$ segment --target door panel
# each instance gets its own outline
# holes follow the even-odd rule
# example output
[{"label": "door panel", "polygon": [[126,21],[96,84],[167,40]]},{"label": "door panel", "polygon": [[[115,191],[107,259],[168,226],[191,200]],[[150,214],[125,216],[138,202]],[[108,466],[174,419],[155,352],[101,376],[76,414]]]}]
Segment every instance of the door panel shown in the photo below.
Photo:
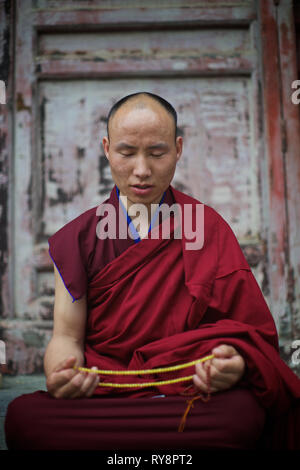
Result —
[{"label": "door panel", "polygon": [[212,1],[208,2],[182,1],[85,1],[17,0],[15,79],[14,155],[12,212],[12,255],[11,259],[13,303],[3,314],[5,319],[1,324],[6,339],[10,370],[21,373],[41,371],[43,352],[51,333],[53,309],[54,280],[52,263],[48,255],[47,239],[62,226],[84,211],[107,199],[113,184],[100,141],[106,132],[106,116],[112,104],[124,95],[141,90],[149,91],[162,95],[177,108],[179,129],[184,138],[184,150],[173,183],[175,187],[214,207],[230,224],[237,236],[248,260],[279,325],[281,303],[273,305],[269,287],[268,244],[268,174],[265,157],[262,98],[261,94],[262,78],[259,19],[254,1]]},{"label": "door panel", "polygon": [[258,237],[259,221],[255,210],[257,206],[257,173],[250,140],[250,126],[248,113],[250,92],[248,78],[207,79],[203,78],[163,79],[141,79],[114,80],[113,84],[109,81],[42,82],[39,88],[39,97],[42,107],[44,144],[42,150],[43,155],[42,192],[45,196],[41,210],[39,239],[46,239],[64,224],[88,208],[95,206],[108,196],[113,184],[106,158],[103,151],[101,141],[106,132],[106,116],[112,104],[121,97],[139,90],[151,91],[168,99],[178,110],[178,125],[184,139],[184,150],[175,175],[174,186],[183,190],[220,211],[236,232],[240,239],[249,236]]}]

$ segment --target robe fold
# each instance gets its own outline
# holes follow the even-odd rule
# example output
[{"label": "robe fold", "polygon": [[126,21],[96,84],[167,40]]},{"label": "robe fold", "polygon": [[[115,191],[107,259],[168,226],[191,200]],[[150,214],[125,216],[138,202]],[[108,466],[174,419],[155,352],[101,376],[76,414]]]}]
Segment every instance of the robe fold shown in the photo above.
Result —
[{"label": "robe fold", "polygon": [[[225,220],[211,207],[204,205],[204,223],[196,230],[204,230],[204,245],[197,249],[187,249],[191,241],[187,225],[196,227],[198,201],[170,186],[166,193],[165,201],[170,207],[174,202],[181,207],[183,215],[186,205],[192,207],[192,221],[180,216],[180,212],[160,220],[151,230],[151,236],[136,243],[132,239],[122,240],[97,240],[95,233],[99,218],[95,217],[95,208],[88,211],[70,223],[49,239],[49,252],[62,277],[66,287],[75,301],[86,293],[88,310],[84,351],[86,367],[96,366],[100,369],[119,370],[149,369],[180,364],[209,355],[214,347],[221,344],[229,344],[236,348],[245,359],[246,371],[238,386],[249,390],[272,424],[267,443],[268,447],[300,449],[299,416],[300,380],[279,356],[278,338],[274,320],[233,232]],[[186,381],[174,384],[132,389],[127,388],[97,387],[94,398],[127,400],[148,398],[162,394],[172,398],[182,395],[187,385]],[[141,376],[102,376],[100,381],[126,383],[157,381],[192,375],[195,370],[192,366],[175,372],[149,374]],[[170,227],[170,238],[161,237],[161,230],[167,223]],[[116,186],[108,200],[117,206]],[[222,391],[215,394],[216,401],[222,398]],[[289,430],[279,439],[283,429]],[[176,237],[181,230],[182,238]]]}]

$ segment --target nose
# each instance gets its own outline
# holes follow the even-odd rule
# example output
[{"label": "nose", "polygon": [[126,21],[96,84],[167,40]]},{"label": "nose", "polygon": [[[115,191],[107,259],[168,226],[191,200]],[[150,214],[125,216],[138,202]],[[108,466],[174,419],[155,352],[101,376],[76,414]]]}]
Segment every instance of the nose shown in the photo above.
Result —
[{"label": "nose", "polygon": [[150,176],[151,176],[151,169],[147,160],[145,156],[139,155],[135,160],[134,164],[133,175],[141,179],[144,179]]}]

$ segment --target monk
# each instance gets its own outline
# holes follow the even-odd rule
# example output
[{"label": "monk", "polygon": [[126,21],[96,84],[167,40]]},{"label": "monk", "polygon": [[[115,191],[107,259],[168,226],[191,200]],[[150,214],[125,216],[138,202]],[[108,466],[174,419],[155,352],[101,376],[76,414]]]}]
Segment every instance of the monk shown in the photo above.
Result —
[{"label": "monk", "polygon": [[[108,199],[70,222],[49,238],[49,253],[54,263],[55,291],[53,334],[45,353],[44,363],[47,390],[19,396],[9,404],[5,424],[7,447],[11,449],[57,450],[162,449],[216,449],[299,448],[298,407],[300,380],[280,358],[276,328],[271,313],[231,228],[214,209],[175,189],[171,184],[183,147],[183,138],[178,135],[176,110],[163,98],[145,91],[123,97],[109,111],[106,135],[102,142],[115,184]],[[115,371],[140,371],[135,375],[116,375]],[[173,370],[178,364],[185,367]]]}]

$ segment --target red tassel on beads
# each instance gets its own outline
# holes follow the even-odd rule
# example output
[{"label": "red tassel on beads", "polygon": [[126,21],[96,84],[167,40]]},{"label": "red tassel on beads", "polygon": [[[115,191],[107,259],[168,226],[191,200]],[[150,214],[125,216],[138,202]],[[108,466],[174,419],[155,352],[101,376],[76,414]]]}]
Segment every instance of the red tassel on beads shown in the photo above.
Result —
[{"label": "red tassel on beads", "polygon": [[185,411],[182,417],[180,424],[178,428],[178,432],[183,432],[183,431],[185,427],[187,416],[191,408],[194,407],[194,401],[200,399],[204,402],[210,401],[209,400],[211,396],[211,389],[210,364],[207,364],[206,370],[207,382],[208,391],[206,396],[194,389],[194,390],[191,394],[187,393],[187,390],[194,387],[195,386],[191,385],[184,390],[183,395],[193,396],[192,397],[192,398],[186,402],[187,406]]}]

